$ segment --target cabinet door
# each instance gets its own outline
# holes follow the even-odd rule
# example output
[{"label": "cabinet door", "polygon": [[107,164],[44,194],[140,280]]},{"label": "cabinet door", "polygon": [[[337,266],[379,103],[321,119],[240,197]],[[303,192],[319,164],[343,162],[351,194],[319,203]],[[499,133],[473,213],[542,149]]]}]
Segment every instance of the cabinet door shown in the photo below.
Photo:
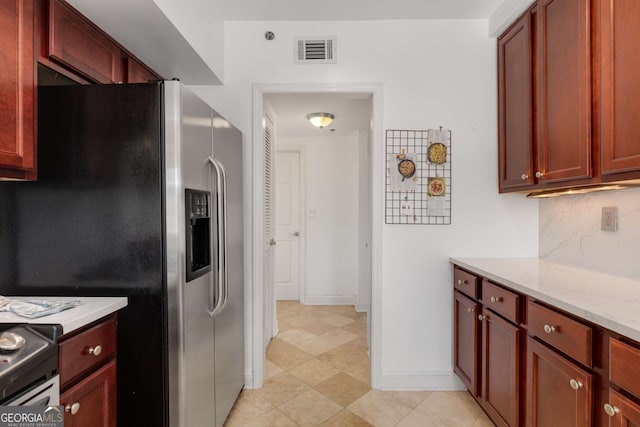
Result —
[{"label": "cabinet door", "polygon": [[634,171],[640,170],[640,122],[638,115],[640,111],[640,80],[637,75],[640,68],[640,51],[637,44],[640,39],[640,3],[636,0],[600,0],[600,65],[601,80],[600,91],[600,120],[601,166],[603,175],[619,172]]},{"label": "cabinet door", "polygon": [[532,82],[531,15],[527,13],[505,34],[498,41],[498,112],[499,130],[498,134],[499,142],[499,180],[500,190],[515,189],[533,184],[533,140],[532,125],[533,121]]},{"label": "cabinet door", "polygon": [[122,61],[120,48],[103,34],[81,15],[59,0],[51,0],[49,11],[49,55],[51,59],[70,68],[97,83],[113,83],[122,81]]},{"label": "cabinet door", "polygon": [[537,11],[537,29],[536,33],[538,84],[538,165],[536,174],[540,182],[555,182],[590,177],[592,173],[591,158],[591,101],[589,0],[539,0]]},{"label": "cabinet door", "polygon": [[544,427],[551,426],[574,427],[592,426],[593,398],[592,375],[529,336],[527,344],[527,427]]},{"label": "cabinet door", "polygon": [[455,328],[454,332],[455,346],[455,355],[454,370],[465,384],[470,392],[476,397],[479,391],[478,384],[478,364],[479,324],[477,318],[479,311],[479,304],[468,298],[456,290],[454,296]]},{"label": "cabinet door", "polygon": [[106,365],[85,378],[62,394],[60,400],[61,405],[65,407],[65,427],[116,427],[116,361],[112,360]]},{"label": "cabinet door", "polygon": [[507,427],[520,425],[520,374],[521,366],[520,359],[521,333],[520,329],[484,307],[483,311],[482,344],[483,349],[482,356],[482,374],[483,396],[486,410],[497,425]]},{"label": "cabinet door", "polygon": [[136,60],[128,56],[127,61],[127,83],[145,83],[151,80],[156,80],[160,77],[150,71]]},{"label": "cabinet door", "polygon": [[610,417],[609,427],[640,427],[640,405],[637,404],[623,396],[619,393],[612,389],[610,389],[609,400],[610,409],[614,410],[614,415],[608,414]]},{"label": "cabinet door", "polygon": [[35,81],[34,24],[34,5],[32,0],[1,0],[0,5],[0,75],[2,80],[0,84],[0,177],[23,179],[35,179],[34,155],[36,142],[35,133]]}]

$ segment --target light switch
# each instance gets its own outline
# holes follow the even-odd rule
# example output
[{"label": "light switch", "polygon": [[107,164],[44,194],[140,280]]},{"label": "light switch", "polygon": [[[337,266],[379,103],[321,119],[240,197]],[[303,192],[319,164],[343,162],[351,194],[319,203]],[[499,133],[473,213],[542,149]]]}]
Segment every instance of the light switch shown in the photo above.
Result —
[{"label": "light switch", "polygon": [[602,207],[601,231],[617,231],[617,223],[618,207]]}]

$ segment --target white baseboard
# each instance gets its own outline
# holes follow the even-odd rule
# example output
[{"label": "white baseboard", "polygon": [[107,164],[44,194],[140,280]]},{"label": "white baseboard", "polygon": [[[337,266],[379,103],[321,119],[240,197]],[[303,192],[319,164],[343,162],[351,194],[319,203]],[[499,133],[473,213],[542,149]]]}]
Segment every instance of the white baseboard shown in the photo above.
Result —
[{"label": "white baseboard", "polygon": [[369,304],[367,303],[357,303],[355,306],[356,313],[357,312],[368,312],[369,308]]},{"label": "white baseboard", "polygon": [[244,371],[244,389],[253,389],[254,387],[254,383],[253,372],[251,371]]},{"label": "white baseboard", "polygon": [[389,372],[380,374],[378,388],[384,390],[416,390],[439,391],[447,391],[466,390],[465,386],[453,372],[449,371],[417,371],[413,372],[396,372],[398,373]]},{"label": "white baseboard", "polygon": [[352,296],[305,296],[304,301],[304,305],[355,305],[355,296],[351,295]]}]

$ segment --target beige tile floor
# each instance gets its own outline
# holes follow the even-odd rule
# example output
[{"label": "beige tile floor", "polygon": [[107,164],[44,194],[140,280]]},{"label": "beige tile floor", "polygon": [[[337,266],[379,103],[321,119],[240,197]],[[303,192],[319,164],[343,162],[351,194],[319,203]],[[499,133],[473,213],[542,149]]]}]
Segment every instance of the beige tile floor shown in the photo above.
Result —
[{"label": "beige tile floor", "polygon": [[469,427],[491,427],[494,426],[467,392],[429,392],[425,391],[407,392],[371,390],[369,383],[369,362],[366,345],[366,314],[356,312],[352,306],[303,306],[299,302],[277,302],[279,333],[269,345],[267,352],[265,386],[260,389],[243,391],[225,423],[226,427],[245,426],[251,427],[270,426],[284,427],[329,426]]}]

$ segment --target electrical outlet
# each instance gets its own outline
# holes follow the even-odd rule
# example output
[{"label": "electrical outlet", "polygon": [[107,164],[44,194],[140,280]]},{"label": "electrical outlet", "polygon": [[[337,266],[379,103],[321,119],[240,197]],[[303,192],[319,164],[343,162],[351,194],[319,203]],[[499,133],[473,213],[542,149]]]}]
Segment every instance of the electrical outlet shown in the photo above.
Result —
[{"label": "electrical outlet", "polygon": [[601,231],[617,231],[617,221],[618,207],[602,207]]}]

